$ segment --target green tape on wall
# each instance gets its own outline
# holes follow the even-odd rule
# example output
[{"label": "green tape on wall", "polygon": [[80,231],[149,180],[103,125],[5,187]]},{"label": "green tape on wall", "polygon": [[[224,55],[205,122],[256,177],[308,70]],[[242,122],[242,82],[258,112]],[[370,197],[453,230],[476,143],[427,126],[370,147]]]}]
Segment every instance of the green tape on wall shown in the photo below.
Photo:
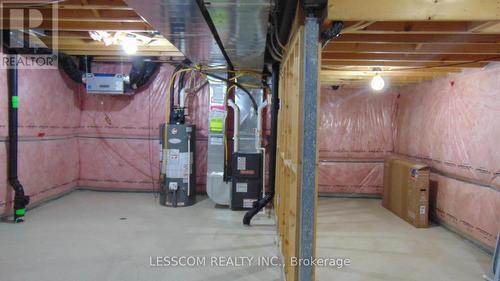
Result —
[{"label": "green tape on wall", "polygon": [[212,118],[210,121],[210,131],[213,132],[222,132],[223,130],[223,118]]},{"label": "green tape on wall", "polygon": [[18,108],[19,104],[19,97],[17,96],[13,96],[12,99],[12,108]]}]

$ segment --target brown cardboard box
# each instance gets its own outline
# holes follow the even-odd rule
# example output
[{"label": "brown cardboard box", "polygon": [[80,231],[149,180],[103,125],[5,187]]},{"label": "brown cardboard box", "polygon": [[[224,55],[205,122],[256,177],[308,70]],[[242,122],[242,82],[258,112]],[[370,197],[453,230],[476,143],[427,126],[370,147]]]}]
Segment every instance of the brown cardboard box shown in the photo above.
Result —
[{"label": "brown cardboard box", "polygon": [[384,164],[384,188],[382,205],[417,228],[428,227],[428,218],[429,184],[430,168],[424,165],[400,159],[387,159]]}]

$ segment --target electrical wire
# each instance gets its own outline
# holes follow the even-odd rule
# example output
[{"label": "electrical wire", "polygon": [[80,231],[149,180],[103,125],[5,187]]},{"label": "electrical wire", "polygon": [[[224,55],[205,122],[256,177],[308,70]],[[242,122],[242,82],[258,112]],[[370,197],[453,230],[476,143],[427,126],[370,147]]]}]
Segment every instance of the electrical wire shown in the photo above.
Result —
[{"label": "electrical wire", "polygon": [[256,113],[258,107],[256,102],[254,98],[248,89],[247,89],[242,85],[239,83],[235,81],[232,81],[223,77],[213,74],[205,72],[201,72],[208,76],[225,82],[236,86],[242,90],[247,94],[251,101],[254,109]]},{"label": "electrical wire", "polygon": [[286,48],[282,43],[279,38],[278,31],[278,29],[277,18],[275,14],[273,17],[274,21],[273,19],[274,24],[273,29],[275,37],[276,42],[277,42],[279,47],[283,50],[287,49]]}]

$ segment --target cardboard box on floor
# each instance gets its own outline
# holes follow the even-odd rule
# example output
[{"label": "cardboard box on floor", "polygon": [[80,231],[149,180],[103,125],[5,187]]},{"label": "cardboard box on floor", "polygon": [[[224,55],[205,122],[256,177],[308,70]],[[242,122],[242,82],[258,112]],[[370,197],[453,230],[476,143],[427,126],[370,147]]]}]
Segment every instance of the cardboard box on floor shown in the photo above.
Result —
[{"label": "cardboard box on floor", "polygon": [[400,159],[396,159],[392,158],[385,161],[384,166],[384,184],[382,205],[386,208],[411,224],[418,228],[423,228],[428,227],[429,199],[429,184],[430,170],[428,166]]}]

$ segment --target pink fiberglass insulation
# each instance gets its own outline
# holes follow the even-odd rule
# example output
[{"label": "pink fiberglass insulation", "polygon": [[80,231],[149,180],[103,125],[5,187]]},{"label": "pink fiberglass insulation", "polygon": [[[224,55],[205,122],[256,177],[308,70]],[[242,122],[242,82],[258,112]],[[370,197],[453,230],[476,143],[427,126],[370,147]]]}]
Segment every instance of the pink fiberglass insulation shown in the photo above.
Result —
[{"label": "pink fiberglass insulation", "polygon": [[367,89],[357,89],[341,88],[335,91],[329,87],[322,87],[321,91],[319,139],[319,192],[344,193],[380,194],[382,187],[383,158],[392,154],[393,148],[393,129],[396,110],[395,104],[396,94],[391,92],[377,93]]},{"label": "pink fiberglass insulation", "polygon": [[337,161],[324,161],[319,163],[318,178],[318,187],[320,192],[325,193],[365,194],[370,194],[370,195],[382,193],[383,175],[383,162],[377,161],[359,160],[359,162],[345,161]]},{"label": "pink fiberglass insulation", "polygon": [[398,101],[397,131],[395,141],[395,153],[415,158],[443,172],[468,178],[500,188],[500,153],[497,147],[500,139],[500,101],[499,97],[500,81],[500,67],[476,71],[416,85],[400,88],[401,95]]},{"label": "pink fiberglass insulation", "polygon": [[[31,203],[36,203],[50,197],[69,190],[76,186],[79,172],[78,165],[78,146],[75,133],[79,126],[79,102],[74,83],[57,70],[19,70],[19,86],[18,90],[19,98],[19,164],[18,168],[20,180],[24,187],[25,191],[31,198]],[[7,156],[8,114],[7,110],[2,110],[0,114],[0,140],[2,144],[0,148],[0,157],[5,160],[0,162],[0,214],[6,214],[12,211],[13,192],[7,181]],[[0,70],[0,83],[5,86],[0,88],[0,106],[6,109],[8,100],[6,70]]]},{"label": "pink fiberglass insulation", "polygon": [[496,243],[498,231],[500,227],[500,198],[499,191],[454,179],[436,174],[431,174],[430,216],[458,231],[492,248]]},{"label": "pink fiberglass insulation", "polygon": [[[127,96],[93,95],[86,94],[83,88],[80,92],[82,102],[81,107],[80,135],[79,139],[80,155],[80,186],[110,189],[140,189],[149,190],[158,188],[159,170],[159,123],[165,123],[165,100],[174,67],[165,64],[160,69],[154,80],[133,95]],[[188,96],[187,103],[189,110],[188,123],[196,125],[196,139],[197,143],[196,156],[197,187],[199,192],[204,192],[206,179],[206,164],[208,113],[207,107],[209,94],[207,85],[197,93]],[[130,64],[94,64],[93,71],[97,73],[128,73],[130,69]]]},{"label": "pink fiberglass insulation", "polygon": [[427,164],[432,168],[432,185],[434,190],[431,196],[431,210],[441,221],[478,240],[493,248],[500,225],[500,153],[497,148],[500,137],[500,99],[498,98],[500,89],[500,68],[496,65],[482,70],[469,72],[416,85],[407,86],[400,89],[395,139],[395,155]]}]

